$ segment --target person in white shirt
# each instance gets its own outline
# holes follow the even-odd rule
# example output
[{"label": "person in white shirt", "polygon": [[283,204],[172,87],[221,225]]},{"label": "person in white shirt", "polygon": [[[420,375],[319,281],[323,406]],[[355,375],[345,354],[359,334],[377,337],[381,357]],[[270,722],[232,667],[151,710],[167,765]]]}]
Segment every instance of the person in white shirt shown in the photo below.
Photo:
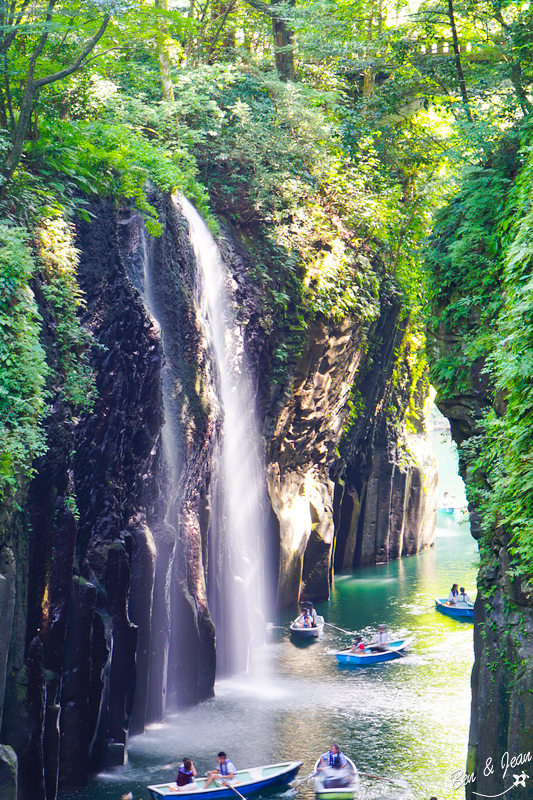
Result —
[{"label": "person in white shirt", "polygon": [[378,630],[373,639],[370,647],[374,650],[387,650],[387,645],[390,640],[390,636],[386,629],[386,625],[382,623],[378,626]]},{"label": "person in white shirt", "polygon": [[458,589],[458,585],[454,583],[450,591],[448,599],[448,603],[453,604],[457,603],[457,597],[459,593]]},{"label": "person in white shirt", "polygon": [[218,768],[215,770],[209,771],[207,779],[203,787],[204,790],[209,787],[212,782],[216,780],[221,780],[226,783],[232,783],[237,771],[234,765],[227,757],[226,752],[220,751],[217,756]]},{"label": "person in white shirt", "polygon": [[317,613],[313,605],[313,603],[309,601],[306,605],[307,605],[308,612],[311,617],[313,622],[313,626],[317,626]]},{"label": "person in white shirt", "polygon": [[467,603],[472,605],[474,603],[465,591],[464,587],[461,587],[459,592],[456,598],[456,603]]}]

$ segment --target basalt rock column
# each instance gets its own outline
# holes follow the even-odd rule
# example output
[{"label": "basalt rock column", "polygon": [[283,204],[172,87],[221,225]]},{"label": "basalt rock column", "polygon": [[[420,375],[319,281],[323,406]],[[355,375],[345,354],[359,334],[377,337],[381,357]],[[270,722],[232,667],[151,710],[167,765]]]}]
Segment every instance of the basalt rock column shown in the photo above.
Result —
[{"label": "basalt rock column", "polygon": [[[301,598],[328,599],[333,568],[338,570],[382,562],[417,552],[434,543],[438,476],[422,422],[413,434],[408,432],[402,414],[410,400],[393,396],[393,376],[406,325],[399,321],[399,300],[382,289],[377,319],[369,326],[348,318],[338,325],[323,320],[308,328],[303,354],[298,362],[284,406],[278,415],[268,450],[268,487],[280,540],[279,576],[277,601],[280,608],[293,605]],[[392,404],[398,407],[394,422],[388,416]],[[350,402],[359,405],[350,419]]]},{"label": "basalt rock column", "polygon": [[[123,763],[136,676],[137,651],[145,645],[146,631],[134,625],[129,617],[129,599],[136,582],[150,586],[154,571],[147,562],[136,578],[133,558],[157,499],[158,444],[162,418],[160,383],[161,351],[157,336],[128,277],[119,251],[114,210],[105,203],[94,203],[90,223],[78,222],[76,243],[80,253],[78,279],[87,303],[82,309],[84,325],[93,333],[95,344],[89,355],[98,393],[93,408],[84,414],[74,413],[65,392],[55,385],[47,425],[48,452],[35,463],[36,473],[21,504],[23,508],[8,525],[9,545],[16,568],[14,617],[7,670],[7,689],[2,724],[2,740],[18,754],[19,800],[54,800],[59,790],[86,786],[91,771]],[[49,360],[58,359],[57,320],[36,280],[35,292],[43,318],[43,340]],[[10,560],[2,542],[2,572],[7,582]],[[6,625],[12,604],[12,589],[3,595]]]},{"label": "basalt rock column", "polygon": [[151,619],[151,642],[148,657],[149,684],[146,699],[136,694],[134,720],[137,729],[146,713],[147,720],[162,720],[167,708],[196,702],[212,695],[216,663],[214,640],[215,634],[207,603],[207,547],[210,519],[207,499],[211,478],[211,463],[218,436],[213,398],[211,357],[196,308],[195,291],[197,264],[189,238],[188,223],[170,199],[156,194],[153,198],[165,229],[161,237],[148,237],[140,217],[128,219],[122,231],[121,247],[131,278],[141,293],[146,310],[160,333],[165,360],[162,375],[165,420],[157,512],[150,523],[157,555]]},{"label": "basalt rock column", "polygon": [[333,513],[333,483],[329,476],[329,469],[336,457],[335,448],[341,437],[343,425],[348,413],[347,399],[362,355],[362,334],[360,325],[349,319],[336,326],[319,323],[309,327],[303,354],[296,367],[291,394],[278,418],[267,454],[268,462],[267,477],[270,500],[279,524],[280,556],[277,603],[279,607],[294,605],[302,595],[321,600],[329,598],[331,572],[331,552],[334,534]]}]

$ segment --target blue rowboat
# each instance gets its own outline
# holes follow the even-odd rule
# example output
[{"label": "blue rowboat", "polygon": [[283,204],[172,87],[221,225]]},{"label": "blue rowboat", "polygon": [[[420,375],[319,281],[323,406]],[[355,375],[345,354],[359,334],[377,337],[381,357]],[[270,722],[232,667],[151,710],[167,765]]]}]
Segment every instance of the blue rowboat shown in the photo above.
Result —
[{"label": "blue rowboat", "polygon": [[460,510],[461,509],[451,506],[438,506],[437,508],[439,512],[444,514],[453,515],[455,512]]},{"label": "blue rowboat", "polygon": [[387,650],[375,650],[370,646],[366,646],[364,651],[353,653],[350,649],[336,653],[337,662],[341,664],[359,666],[365,666],[392,660],[401,657],[403,653],[411,644],[414,637],[407,638],[387,643]]},{"label": "blue rowboat", "polygon": [[198,778],[191,784],[178,788],[175,782],[149,786],[148,787],[152,800],[158,800],[162,797],[174,797],[178,796],[193,798],[235,798],[238,793],[245,796],[278,785],[284,786],[294,779],[303,763],[302,761],[288,762],[251,768],[244,770],[238,770],[235,777],[230,783],[236,790],[218,780],[210,785],[208,789],[203,789],[207,777]]},{"label": "blue rowboat", "polygon": [[453,618],[465,621],[473,621],[474,617],[474,605],[469,603],[460,603],[452,604],[448,602],[447,598],[436,598],[435,603],[437,611]]}]

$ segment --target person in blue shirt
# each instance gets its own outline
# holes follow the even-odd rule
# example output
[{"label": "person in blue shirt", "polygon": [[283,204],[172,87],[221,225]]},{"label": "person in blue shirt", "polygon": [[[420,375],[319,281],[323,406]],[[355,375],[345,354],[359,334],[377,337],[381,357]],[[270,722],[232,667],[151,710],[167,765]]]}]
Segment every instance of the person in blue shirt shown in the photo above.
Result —
[{"label": "person in blue shirt", "polygon": [[226,752],[220,751],[217,756],[218,768],[208,772],[208,776],[203,788],[205,791],[211,784],[211,783],[217,779],[223,780],[225,782],[231,783],[235,777],[237,771],[234,765],[227,757]]},{"label": "person in blue shirt", "polygon": [[329,751],[321,755],[317,769],[320,770],[330,767],[339,769],[347,765],[347,760],[343,753],[341,752],[338,744],[333,743]]}]

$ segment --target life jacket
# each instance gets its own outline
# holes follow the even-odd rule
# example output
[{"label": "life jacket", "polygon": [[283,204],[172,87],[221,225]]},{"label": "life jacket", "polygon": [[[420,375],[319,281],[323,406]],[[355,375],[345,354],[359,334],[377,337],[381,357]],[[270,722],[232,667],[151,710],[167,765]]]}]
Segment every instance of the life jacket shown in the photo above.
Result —
[{"label": "life jacket", "polygon": [[343,766],[341,758],[340,753],[333,755],[329,750],[328,757],[328,766],[339,770]]},{"label": "life jacket", "polygon": [[190,783],[193,779],[193,775],[192,771],[190,772],[186,772],[183,765],[179,768],[176,780],[176,784],[179,786],[184,786]]},{"label": "life jacket", "polygon": [[460,593],[457,595],[456,602],[467,602],[466,596],[467,597],[466,593]]}]

